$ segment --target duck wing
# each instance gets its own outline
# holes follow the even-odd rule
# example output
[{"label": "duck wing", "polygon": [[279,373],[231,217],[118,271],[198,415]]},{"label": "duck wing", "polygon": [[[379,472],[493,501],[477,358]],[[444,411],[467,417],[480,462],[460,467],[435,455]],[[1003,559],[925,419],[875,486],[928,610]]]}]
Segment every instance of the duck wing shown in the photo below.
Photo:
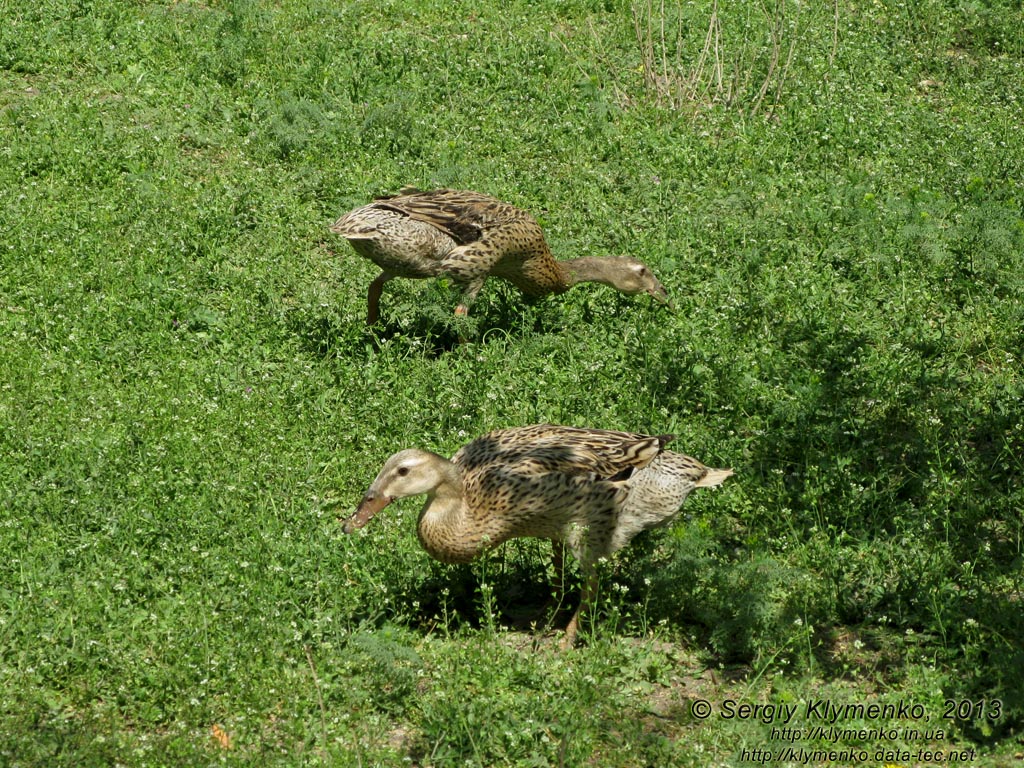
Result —
[{"label": "duck wing", "polygon": [[406,186],[397,195],[379,198],[372,203],[375,207],[395,211],[421,222],[427,223],[448,235],[460,245],[466,245],[479,241],[488,228],[504,221],[503,213],[513,207],[492,197],[475,192],[447,189],[421,191]]},{"label": "duck wing", "polygon": [[586,477],[590,479],[618,480],[625,479],[635,470],[647,466],[673,437],[669,435],[653,436],[627,432],[569,427],[549,424],[542,424],[494,431],[476,439],[462,448],[453,459],[465,473],[491,466],[503,466],[509,473],[538,475],[552,473]]}]

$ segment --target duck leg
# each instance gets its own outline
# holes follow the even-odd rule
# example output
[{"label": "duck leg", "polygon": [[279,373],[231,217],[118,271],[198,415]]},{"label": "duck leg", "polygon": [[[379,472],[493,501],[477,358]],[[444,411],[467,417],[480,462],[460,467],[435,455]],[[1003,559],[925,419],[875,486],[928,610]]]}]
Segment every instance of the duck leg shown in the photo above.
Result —
[{"label": "duck leg", "polygon": [[554,596],[559,607],[562,603],[565,595],[566,587],[565,558],[566,546],[563,541],[556,540],[552,540],[552,563],[554,574]]},{"label": "duck leg", "polygon": [[552,551],[551,561],[553,574],[551,585],[551,593],[545,606],[552,622],[556,619],[566,601],[566,597],[568,585],[568,576],[566,568],[566,546],[564,542],[556,539],[551,539]]},{"label": "duck leg", "polygon": [[465,316],[482,288],[488,276],[504,253],[492,243],[485,233],[481,239],[469,244],[452,248],[444,257],[440,272],[463,290],[460,301],[455,311],[455,316]]},{"label": "duck leg", "polygon": [[455,316],[468,316],[469,308],[475,300],[483,285],[486,279],[475,279],[465,285],[459,303],[455,310]]},{"label": "duck leg", "polygon": [[367,325],[371,326],[377,323],[379,318],[379,302],[382,292],[384,284],[395,276],[394,274],[383,270],[381,274],[370,283],[367,294]]},{"label": "duck leg", "polygon": [[566,627],[565,634],[561,642],[562,649],[567,649],[575,646],[580,624],[581,617],[586,617],[591,611],[592,605],[596,597],[598,589],[598,574],[595,564],[584,565],[585,577],[581,592],[580,604]]}]

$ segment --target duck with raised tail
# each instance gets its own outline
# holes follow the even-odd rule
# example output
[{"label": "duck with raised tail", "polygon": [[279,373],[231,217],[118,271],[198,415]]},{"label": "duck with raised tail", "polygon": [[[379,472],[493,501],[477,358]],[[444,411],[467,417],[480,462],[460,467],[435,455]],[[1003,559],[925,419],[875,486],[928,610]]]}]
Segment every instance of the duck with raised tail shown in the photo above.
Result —
[{"label": "duck with raised tail", "polygon": [[566,628],[563,645],[574,645],[582,614],[591,606],[597,591],[597,562],[626,546],[639,532],[671,522],[693,488],[717,486],[734,473],[729,469],[713,469],[686,455],[663,450],[671,437],[543,424],[493,431],[468,443],[450,460],[429,451],[410,448],[391,455],[343,529],[351,534],[396,499],[424,494],[428,497],[418,519],[418,537],[425,551],[446,563],[465,563],[508,540],[521,537],[548,538],[555,544],[557,555],[563,545],[569,548],[580,564],[584,579],[580,605]]}]

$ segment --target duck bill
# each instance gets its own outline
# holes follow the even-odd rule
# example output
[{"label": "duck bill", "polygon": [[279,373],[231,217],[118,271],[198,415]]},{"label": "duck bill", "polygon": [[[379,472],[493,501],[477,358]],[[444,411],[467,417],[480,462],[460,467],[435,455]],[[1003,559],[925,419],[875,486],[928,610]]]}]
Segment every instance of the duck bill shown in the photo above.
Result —
[{"label": "duck bill", "polygon": [[659,284],[654,288],[651,288],[648,292],[658,303],[666,307],[671,311],[675,310],[674,304],[669,297],[664,287]]},{"label": "duck bill", "polygon": [[363,527],[379,512],[392,502],[393,498],[372,493],[368,493],[362,500],[353,515],[344,523],[343,532],[349,534]]}]

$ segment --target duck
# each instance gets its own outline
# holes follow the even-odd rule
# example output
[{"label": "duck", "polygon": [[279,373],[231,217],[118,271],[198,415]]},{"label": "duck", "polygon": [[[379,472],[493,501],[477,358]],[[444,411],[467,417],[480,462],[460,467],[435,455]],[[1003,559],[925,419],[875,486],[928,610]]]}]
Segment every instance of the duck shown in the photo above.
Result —
[{"label": "duck", "polygon": [[389,457],[342,529],[347,535],[356,532],[396,499],[426,494],[426,501],[419,514],[416,533],[426,553],[444,563],[467,563],[511,539],[533,537],[552,540],[557,579],[564,549],[568,549],[579,563],[583,579],[579,605],[569,621],[562,640],[563,648],[575,645],[581,621],[595,602],[598,584],[597,563],[625,547],[640,532],[669,524],[693,489],[718,486],[734,473],[731,469],[712,469],[690,456],[664,449],[674,436],[541,424],[495,430],[465,444],[450,460],[426,449],[404,449]]},{"label": "duck", "polygon": [[330,227],[330,231],[345,238],[357,253],[375,263],[382,271],[370,284],[367,293],[367,325],[378,323],[380,299],[384,285],[395,277],[419,279],[446,276],[461,288],[461,297],[454,315],[466,315],[487,278],[493,276],[509,281],[529,298],[562,293],[581,282],[600,282],[628,295],[650,294],[658,303],[672,307],[666,290],[648,266],[640,260],[627,256],[583,257],[561,261],[554,259],[537,220],[525,210],[478,192],[443,188],[425,191],[406,186],[394,195],[377,198],[371,203],[343,214]]}]

